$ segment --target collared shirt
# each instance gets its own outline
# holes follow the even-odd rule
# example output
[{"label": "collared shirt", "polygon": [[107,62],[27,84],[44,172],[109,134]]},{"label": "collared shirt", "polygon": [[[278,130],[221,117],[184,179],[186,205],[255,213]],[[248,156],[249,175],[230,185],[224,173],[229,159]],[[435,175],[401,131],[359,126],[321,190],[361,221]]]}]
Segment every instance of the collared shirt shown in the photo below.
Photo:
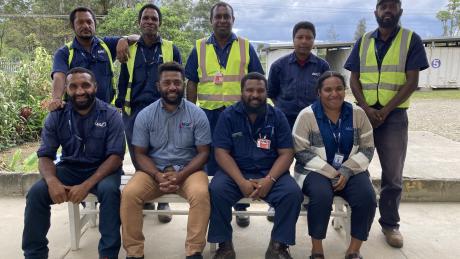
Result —
[{"label": "collared shirt", "polygon": [[[406,71],[415,70],[422,71],[429,67],[429,65],[423,43],[419,35],[414,32],[411,39],[407,56],[406,63]],[[401,27],[396,28],[390,36],[387,41],[381,40],[379,31],[377,28],[373,33],[372,31],[371,37],[375,39],[375,47],[377,51],[377,60],[379,68],[380,68],[384,57],[391,45]],[[360,59],[359,55],[361,42],[362,38],[359,38],[355,44],[350,55],[345,63],[344,68],[352,72],[360,72]]]},{"label": "collared shirt", "polygon": [[159,99],[142,110],[137,117],[134,125],[132,145],[140,147],[148,148],[148,154],[160,170],[167,166],[186,166],[197,154],[196,146],[211,144],[211,135],[209,123],[205,114],[202,110],[192,103],[184,99],[173,113],[165,110],[162,99]]},{"label": "collared shirt", "polygon": [[[159,99],[161,97],[159,92],[158,92],[156,84],[158,80],[158,66],[164,63],[161,48],[162,39],[159,36],[159,40],[149,47],[145,45],[143,38],[139,38],[133,70],[134,71],[131,94],[131,108],[134,112],[143,108]],[[130,76],[125,62],[121,67],[120,75],[118,84],[119,94],[116,101],[116,107],[120,108],[123,107]],[[182,62],[179,50],[174,44],[173,46],[173,60],[181,64]]]},{"label": "collared shirt", "polygon": [[[233,32],[229,40],[223,48],[220,47],[213,33],[206,41],[207,44],[213,44],[214,48],[220,64],[224,69],[227,64],[228,58],[231,48],[233,41],[238,40],[238,38]],[[200,82],[199,81],[198,70],[198,59],[196,45],[192,50],[187,60],[185,68],[185,74],[186,78],[196,83]],[[250,43],[249,45],[249,56],[250,58],[248,66],[248,72],[258,72],[264,74],[262,66],[256,52]]]},{"label": "collared shirt", "polygon": [[[96,102],[89,114],[82,116],[75,111],[71,102],[67,102],[64,109],[54,111],[48,114],[41,135],[41,143],[37,153],[38,157],[48,157],[52,159],[56,159],[56,153],[59,147],[62,146],[62,151],[61,161],[83,166],[97,166],[104,162],[106,158],[113,154],[117,155],[123,158],[125,151],[124,130],[121,115],[112,107],[96,98]],[[79,125],[79,123],[84,123],[84,125]]]},{"label": "collared shirt", "polygon": [[332,166],[335,154],[338,153],[345,155],[343,161],[347,161],[353,145],[353,108],[351,104],[347,102],[343,103],[339,119],[336,124],[330,121],[330,120],[324,112],[321,102],[318,100],[311,105],[324,143],[327,157],[327,162]]},{"label": "collared shirt", "polygon": [[[229,151],[242,173],[249,172],[269,171],[278,157],[278,149],[293,148],[293,144],[290,127],[284,114],[278,109],[268,104],[265,114],[259,115],[254,124],[250,123],[248,116],[241,101],[224,110],[220,116],[215,129],[213,138],[215,147],[224,149]],[[257,148],[257,140],[260,138],[270,140],[270,149]]]},{"label": "collared shirt", "polygon": [[314,102],[317,98],[316,84],[319,77],[323,72],[330,70],[329,64],[323,59],[311,54],[302,67],[297,61],[297,58],[294,51],[293,53],[280,58],[271,65],[268,81],[268,97],[272,99],[277,107],[283,111],[287,117],[296,117],[301,110]]},{"label": "collared shirt", "polygon": [[[93,37],[90,53],[86,49],[80,45],[80,44],[75,37],[71,46],[74,50],[74,55],[69,67],[68,62],[69,54],[69,50],[66,45],[58,49],[54,55],[53,66],[51,77],[57,72],[67,73],[71,68],[78,67],[83,67],[89,69],[95,74],[98,87],[96,97],[105,102],[110,102],[114,95],[112,83],[112,78],[113,74],[112,72],[109,58],[103,47],[100,46],[98,37]],[[116,46],[120,37],[104,37],[103,40],[111,52],[112,60],[115,61],[116,55]]]}]

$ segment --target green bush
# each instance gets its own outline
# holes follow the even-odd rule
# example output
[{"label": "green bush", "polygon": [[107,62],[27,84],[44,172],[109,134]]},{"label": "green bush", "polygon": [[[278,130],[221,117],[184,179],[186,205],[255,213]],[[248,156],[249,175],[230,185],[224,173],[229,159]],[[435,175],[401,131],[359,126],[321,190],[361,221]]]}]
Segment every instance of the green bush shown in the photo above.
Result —
[{"label": "green bush", "polygon": [[50,77],[51,67],[51,57],[43,48],[39,47],[35,49],[33,58],[22,61],[19,70],[15,73],[0,71],[0,150],[2,150],[29,141],[34,141],[38,140],[43,121],[47,113],[44,101],[48,97],[51,92],[51,81]]}]

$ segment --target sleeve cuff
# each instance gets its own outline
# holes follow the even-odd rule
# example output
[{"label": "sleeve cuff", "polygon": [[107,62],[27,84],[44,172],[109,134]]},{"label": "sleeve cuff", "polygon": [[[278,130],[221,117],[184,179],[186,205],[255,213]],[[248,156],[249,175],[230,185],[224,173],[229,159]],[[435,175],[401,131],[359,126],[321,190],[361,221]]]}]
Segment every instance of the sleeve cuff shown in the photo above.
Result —
[{"label": "sleeve cuff", "polygon": [[350,169],[346,167],[343,167],[343,166],[339,169],[339,173],[345,177],[348,182],[348,180],[349,178],[354,175],[353,171]]}]

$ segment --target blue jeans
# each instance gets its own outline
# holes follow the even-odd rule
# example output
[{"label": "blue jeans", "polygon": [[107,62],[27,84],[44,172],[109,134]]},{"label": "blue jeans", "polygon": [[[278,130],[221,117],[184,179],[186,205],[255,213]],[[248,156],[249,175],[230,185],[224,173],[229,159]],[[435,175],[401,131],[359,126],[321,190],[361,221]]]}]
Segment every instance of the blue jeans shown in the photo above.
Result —
[{"label": "blue jeans", "polygon": [[[53,204],[48,191],[48,187],[45,181],[41,179],[32,186],[27,195],[24,219],[24,227],[22,241],[22,248],[26,259],[44,259],[48,258],[48,241],[46,236],[50,227],[51,205]],[[122,171],[121,168],[110,175],[101,180],[98,184],[93,187],[90,192],[96,195],[100,204],[100,211],[99,230],[101,234],[98,249],[100,257],[106,256],[117,259],[121,243],[120,232],[120,225],[121,225],[119,213],[120,207],[120,192],[119,188]],[[71,186],[80,184],[90,177],[94,173],[97,168],[81,168],[63,163],[56,166],[56,177],[65,185]]]}]

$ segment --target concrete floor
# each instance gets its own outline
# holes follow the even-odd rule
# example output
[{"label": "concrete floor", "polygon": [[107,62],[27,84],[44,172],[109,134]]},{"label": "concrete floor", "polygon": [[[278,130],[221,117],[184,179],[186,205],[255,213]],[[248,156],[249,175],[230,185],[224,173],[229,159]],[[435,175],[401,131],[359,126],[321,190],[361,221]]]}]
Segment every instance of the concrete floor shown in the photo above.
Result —
[{"label": "concrete floor", "polygon": [[[403,249],[395,249],[388,246],[385,242],[377,222],[378,212],[374,221],[369,239],[363,246],[361,251],[364,258],[392,258],[396,259],[403,258],[420,259],[427,258],[460,258],[460,233],[458,229],[460,222],[460,203],[402,203],[400,211],[401,215],[401,231],[406,239]],[[186,216],[174,216],[172,222],[165,224],[159,223],[155,216],[147,216],[144,221],[144,232],[146,239],[145,252],[146,258],[184,258],[184,243],[186,232]],[[97,247],[99,236],[97,228],[88,228],[81,239],[80,250],[76,251],[70,251],[70,237],[68,223],[67,205],[61,204],[52,206],[52,225],[48,236],[51,259],[78,259],[97,258]],[[21,248],[21,240],[23,225],[24,198],[0,198],[2,206],[0,217],[1,222],[0,229],[0,258],[23,258]],[[240,228],[233,223],[234,231],[234,241],[237,258],[263,258],[270,236],[272,224],[263,217],[253,216],[249,228]],[[343,258],[346,248],[345,239],[342,231],[337,232],[331,226],[328,231],[328,236],[324,243],[327,258]],[[307,258],[311,246],[305,235],[307,230],[306,217],[300,217],[297,226],[297,245],[290,248],[293,258]],[[209,245],[204,252],[204,258],[211,258],[209,252]],[[119,258],[125,258],[125,251],[121,249]],[[175,209],[186,205],[172,204]]]}]

